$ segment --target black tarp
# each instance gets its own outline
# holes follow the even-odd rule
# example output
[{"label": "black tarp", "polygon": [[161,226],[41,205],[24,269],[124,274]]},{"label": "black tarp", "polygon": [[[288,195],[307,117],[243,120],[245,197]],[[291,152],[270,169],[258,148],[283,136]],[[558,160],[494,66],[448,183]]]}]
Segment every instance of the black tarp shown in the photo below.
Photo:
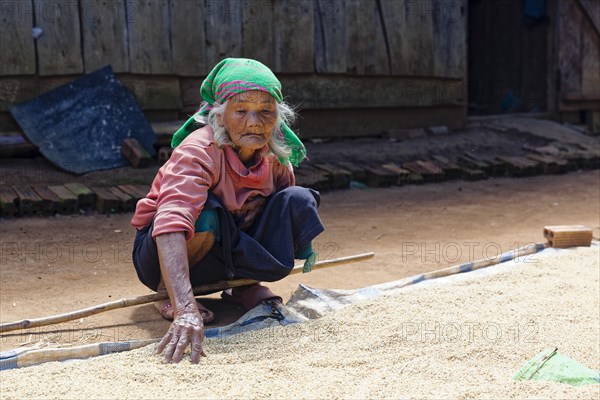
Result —
[{"label": "black tarp", "polygon": [[124,138],[135,138],[152,157],[156,153],[154,147],[155,135],[134,96],[114,75],[111,67],[107,66],[26,102],[11,107],[10,111],[26,135],[39,149],[42,154],[55,165],[67,171],[77,174],[122,167],[128,164],[121,155],[121,143]]}]

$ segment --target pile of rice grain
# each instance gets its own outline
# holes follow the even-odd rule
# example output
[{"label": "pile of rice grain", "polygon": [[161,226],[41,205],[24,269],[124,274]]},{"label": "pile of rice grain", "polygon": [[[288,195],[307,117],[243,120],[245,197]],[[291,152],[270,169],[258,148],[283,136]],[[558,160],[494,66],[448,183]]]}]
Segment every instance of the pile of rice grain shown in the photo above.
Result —
[{"label": "pile of rice grain", "polygon": [[0,373],[0,397],[5,398],[263,398],[576,398],[587,399],[600,397],[600,385],[577,387],[551,382],[515,382],[510,378],[527,361],[544,349],[553,347],[593,369],[600,369],[599,273],[600,269],[599,250],[595,247],[543,257],[507,272],[452,284],[408,291],[398,296],[382,298],[354,305],[316,321],[207,341],[208,358],[193,366],[187,359],[177,365],[163,365],[160,357],[153,354],[153,346],[124,353],[68,363],[53,363]]}]

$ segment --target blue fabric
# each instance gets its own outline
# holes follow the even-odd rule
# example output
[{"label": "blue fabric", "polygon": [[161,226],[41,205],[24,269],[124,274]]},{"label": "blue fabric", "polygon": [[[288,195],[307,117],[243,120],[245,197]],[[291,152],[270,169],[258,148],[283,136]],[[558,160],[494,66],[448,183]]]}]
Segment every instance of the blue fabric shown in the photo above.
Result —
[{"label": "blue fabric", "polygon": [[156,153],[153,146],[156,138],[151,126],[133,95],[114,75],[111,67],[107,66],[28,101],[9,108],[11,113],[31,142],[38,146],[41,153],[55,165],[69,172],[80,174],[101,170],[123,167],[128,164],[121,154],[121,141],[126,138],[135,138],[152,157]]},{"label": "blue fabric", "polygon": [[[289,274],[299,253],[324,229],[317,210],[320,199],[319,193],[311,189],[293,186],[276,193],[268,198],[263,211],[252,226],[246,231],[240,230],[236,224],[233,216],[210,191],[204,210],[214,210],[218,215],[221,227],[221,238],[201,261],[190,269],[190,280],[193,286],[216,282],[222,280],[246,278],[270,282],[280,280]],[[147,227],[137,232],[132,257],[140,282],[155,291],[160,281],[160,266],[155,242],[152,236],[153,223]]]},{"label": "blue fabric", "polygon": [[221,227],[219,217],[217,212],[213,209],[207,210],[208,209],[203,209],[195,223],[195,232],[212,232],[214,236],[216,241],[221,242]]}]

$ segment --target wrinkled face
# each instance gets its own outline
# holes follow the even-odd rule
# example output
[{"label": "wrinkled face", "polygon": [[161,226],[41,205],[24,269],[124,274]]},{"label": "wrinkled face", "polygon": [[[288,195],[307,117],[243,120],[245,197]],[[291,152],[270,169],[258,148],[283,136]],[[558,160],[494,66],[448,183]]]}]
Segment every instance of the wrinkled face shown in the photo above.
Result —
[{"label": "wrinkled face", "polygon": [[253,150],[260,149],[270,141],[273,130],[277,121],[277,116],[276,101],[270,94],[260,91],[254,90],[241,93],[234,96],[228,101],[222,118],[217,121],[225,127],[225,128],[235,146],[243,150]]}]

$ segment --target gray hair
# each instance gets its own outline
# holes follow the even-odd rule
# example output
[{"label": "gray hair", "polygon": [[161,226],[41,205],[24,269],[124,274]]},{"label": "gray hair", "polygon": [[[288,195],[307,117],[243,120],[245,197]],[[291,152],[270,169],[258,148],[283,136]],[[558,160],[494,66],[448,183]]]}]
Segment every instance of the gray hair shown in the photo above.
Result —
[{"label": "gray hair", "polygon": [[[282,122],[289,126],[296,119],[296,114],[293,108],[285,102],[276,103],[277,117],[277,121],[274,128],[268,145],[269,149],[268,153],[272,154],[278,158],[287,160],[291,154],[291,150],[286,144],[281,136],[280,130],[280,126]],[[196,114],[193,120],[205,125],[210,125],[214,132],[215,142],[219,148],[225,145],[234,146],[224,126],[220,126],[218,122],[217,116],[223,116],[227,104],[227,100],[222,104],[214,103],[207,116]]]}]

